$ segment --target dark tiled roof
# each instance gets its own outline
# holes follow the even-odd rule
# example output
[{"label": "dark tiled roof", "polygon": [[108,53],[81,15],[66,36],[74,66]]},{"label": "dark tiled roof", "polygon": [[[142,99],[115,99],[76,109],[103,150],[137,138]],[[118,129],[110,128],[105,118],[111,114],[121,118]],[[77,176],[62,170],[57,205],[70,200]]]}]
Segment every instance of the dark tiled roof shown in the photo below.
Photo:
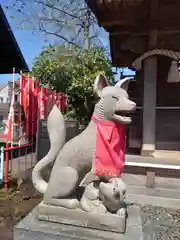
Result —
[{"label": "dark tiled roof", "polygon": [[13,67],[15,67],[17,72],[21,70],[28,71],[28,67],[23,56],[19,47],[12,31],[9,24],[2,7],[0,4],[0,74],[3,74],[12,73],[13,69]]}]

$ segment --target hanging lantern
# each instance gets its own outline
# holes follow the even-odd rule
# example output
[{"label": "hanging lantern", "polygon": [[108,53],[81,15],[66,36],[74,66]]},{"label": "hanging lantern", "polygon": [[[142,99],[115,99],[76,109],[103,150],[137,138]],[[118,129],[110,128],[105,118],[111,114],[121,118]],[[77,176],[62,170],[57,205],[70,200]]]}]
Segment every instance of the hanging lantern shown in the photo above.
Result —
[{"label": "hanging lantern", "polygon": [[176,83],[180,82],[180,76],[178,66],[178,62],[174,60],[173,60],[171,64],[171,65],[168,75],[167,82],[170,83]]}]

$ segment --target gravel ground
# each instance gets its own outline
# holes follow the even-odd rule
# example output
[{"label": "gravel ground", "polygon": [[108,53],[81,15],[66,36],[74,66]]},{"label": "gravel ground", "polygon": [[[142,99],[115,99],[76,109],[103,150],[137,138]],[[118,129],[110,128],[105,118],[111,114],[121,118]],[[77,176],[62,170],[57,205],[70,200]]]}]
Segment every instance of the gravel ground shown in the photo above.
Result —
[{"label": "gravel ground", "polygon": [[141,208],[141,216],[143,227],[144,236],[144,240],[180,240],[180,210],[165,209],[165,208],[150,206],[140,206]]}]

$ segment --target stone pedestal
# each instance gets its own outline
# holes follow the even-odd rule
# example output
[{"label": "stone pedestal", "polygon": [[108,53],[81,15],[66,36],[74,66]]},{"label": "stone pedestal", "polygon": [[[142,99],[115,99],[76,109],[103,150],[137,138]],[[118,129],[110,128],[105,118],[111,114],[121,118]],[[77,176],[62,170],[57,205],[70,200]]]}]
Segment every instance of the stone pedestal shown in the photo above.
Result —
[{"label": "stone pedestal", "polygon": [[[72,223],[68,224],[58,223],[57,219],[54,222],[46,220],[41,220],[37,219],[37,208],[33,210],[30,214],[23,219],[19,224],[15,226],[14,233],[14,240],[41,240],[39,239],[48,240],[65,240],[72,239],[91,240],[89,239],[96,240],[100,239],[109,240],[130,240],[134,239],[139,240],[143,240],[142,229],[140,217],[140,211],[139,207],[133,206],[128,208],[127,230],[124,234],[113,231],[110,230],[110,227],[105,230],[99,230],[94,228],[89,225],[83,226],[79,226]],[[101,224],[96,221],[97,225]],[[84,222],[87,221],[87,219],[84,219]],[[111,226],[110,221],[109,224]]]},{"label": "stone pedestal", "polygon": [[110,231],[120,233],[125,233],[126,229],[126,222],[127,218],[126,214],[121,216],[115,215],[117,214],[103,213],[96,213],[98,212],[92,213],[86,212],[80,209],[67,209],[62,207],[52,206],[41,203],[37,206],[36,211],[36,219],[57,223],[71,225],[99,230]]}]

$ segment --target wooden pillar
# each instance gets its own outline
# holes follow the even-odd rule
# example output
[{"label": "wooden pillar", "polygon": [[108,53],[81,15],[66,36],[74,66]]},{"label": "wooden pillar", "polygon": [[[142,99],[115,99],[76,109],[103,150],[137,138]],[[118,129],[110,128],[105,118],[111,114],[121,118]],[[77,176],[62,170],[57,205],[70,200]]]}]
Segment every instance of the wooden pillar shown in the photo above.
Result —
[{"label": "wooden pillar", "polygon": [[[141,155],[146,156],[151,156],[155,149],[156,139],[156,96],[157,74],[157,57],[155,56],[151,56],[153,57],[147,58],[144,62],[144,91],[143,112],[143,119],[142,144]],[[149,49],[151,49],[155,48],[157,44],[158,30],[154,29],[152,29],[149,34]],[[158,0],[151,0],[150,12],[151,14],[151,19],[153,22],[158,6]]]},{"label": "wooden pillar", "polygon": [[156,87],[157,67],[157,59],[156,57],[152,57],[144,61],[144,92],[143,113],[143,129],[142,134],[143,132],[142,141],[142,146],[141,155],[146,156],[151,156],[155,149],[155,145],[156,139],[155,140],[156,130]]}]

